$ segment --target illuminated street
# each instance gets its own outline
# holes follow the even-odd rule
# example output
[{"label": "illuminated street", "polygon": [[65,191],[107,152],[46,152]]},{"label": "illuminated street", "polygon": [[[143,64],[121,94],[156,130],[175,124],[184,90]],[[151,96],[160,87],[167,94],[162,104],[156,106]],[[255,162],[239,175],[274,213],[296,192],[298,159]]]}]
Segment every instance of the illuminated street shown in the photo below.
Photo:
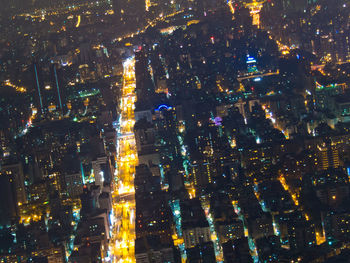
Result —
[{"label": "illuminated street", "polygon": [[202,207],[205,212],[206,218],[209,224],[211,235],[211,239],[214,244],[215,255],[216,257],[216,262],[223,262],[223,254],[221,245],[219,241],[219,238],[216,232],[215,228],[215,224],[214,222],[212,213],[210,211],[210,203],[207,198],[208,197],[204,197],[201,202]]},{"label": "illuminated street", "polygon": [[134,69],[135,61],[132,57],[124,62],[124,77],[122,95],[120,102],[121,117],[119,125],[117,149],[118,155],[117,163],[118,167],[115,180],[113,195],[113,213],[114,217],[112,239],[110,243],[110,249],[112,262],[135,262],[134,253],[135,228],[134,223],[135,206],[134,187],[134,177],[135,167],[138,161],[134,135],[133,133],[134,119],[134,104],[136,99],[135,92],[135,74]]},{"label": "illuminated street", "polygon": [[350,108],[350,0],[109,0],[97,1],[67,0],[2,1],[0,12],[0,199],[0,262],[115,263],[332,262],[346,262],[350,257]]}]

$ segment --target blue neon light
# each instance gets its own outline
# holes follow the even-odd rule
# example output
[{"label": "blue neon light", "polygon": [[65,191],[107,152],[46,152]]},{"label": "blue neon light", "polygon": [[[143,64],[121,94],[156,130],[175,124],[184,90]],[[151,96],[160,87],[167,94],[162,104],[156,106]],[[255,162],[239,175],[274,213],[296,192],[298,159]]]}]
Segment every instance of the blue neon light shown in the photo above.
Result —
[{"label": "blue neon light", "polygon": [[60,107],[61,111],[62,109],[63,111],[61,98],[60,91],[58,82],[57,71],[56,73],[56,68],[54,65],[54,72],[56,84],[58,96]]},{"label": "blue neon light", "polygon": [[154,109],[157,111],[159,111],[163,109],[170,110],[172,109],[172,107],[165,104],[161,104],[163,105],[159,105],[158,108]]},{"label": "blue neon light", "polygon": [[41,95],[39,82],[38,77],[37,68],[35,64],[34,66],[36,81],[38,92],[40,102],[41,110],[43,110],[43,106],[42,99]]},{"label": "blue neon light", "polygon": [[80,166],[82,178],[83,185],[85,185],[86,181],[85,183],[85,176],[82,162],[80,162]]}]

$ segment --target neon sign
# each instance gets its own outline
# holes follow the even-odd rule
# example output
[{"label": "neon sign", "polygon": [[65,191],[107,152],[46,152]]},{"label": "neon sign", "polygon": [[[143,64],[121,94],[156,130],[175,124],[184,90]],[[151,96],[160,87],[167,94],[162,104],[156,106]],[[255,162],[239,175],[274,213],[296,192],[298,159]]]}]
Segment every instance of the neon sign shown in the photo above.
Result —
[{"label": "neon sign", "polygon": [[171,110],[172,108],[172,107],[165,104],[162,104],[158,106],[155,110],[156,111],[161,111],[163,109],[167,110]]}]

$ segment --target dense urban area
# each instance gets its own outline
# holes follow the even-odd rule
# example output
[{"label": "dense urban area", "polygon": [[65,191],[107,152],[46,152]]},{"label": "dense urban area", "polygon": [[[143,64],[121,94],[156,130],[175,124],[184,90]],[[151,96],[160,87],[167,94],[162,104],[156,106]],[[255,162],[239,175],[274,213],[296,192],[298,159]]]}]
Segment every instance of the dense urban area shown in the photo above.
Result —
[{"label": "dense urban area", "polygon": [[216,263],[257,263],[274,262],[347,263],[350,255],[350,0],[30,0],[1,1],[0,19],[0,263]]}]

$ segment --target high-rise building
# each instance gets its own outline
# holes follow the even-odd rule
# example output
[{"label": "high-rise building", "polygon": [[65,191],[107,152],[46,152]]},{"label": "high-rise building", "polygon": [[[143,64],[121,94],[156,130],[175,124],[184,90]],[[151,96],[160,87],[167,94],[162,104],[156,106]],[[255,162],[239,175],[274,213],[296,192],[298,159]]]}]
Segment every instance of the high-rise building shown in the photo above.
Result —
[{"label": "high-rise building", "polygon": [[315,2],[318,0],[283,0],[283,6],[285,10],[294,11],[300,11],[304,10],[307,6],[309,4],[313,2]]},{"label": "high-rise building", "polygon": [[64,177],[65,185],[66,183],[66,190],[68,194],[71,198],[75,198],[82,194],[83,190],[83,184],[82,177],[81,173],[69,173],[71,174],[66,174]]},{"label": "high-rise building", "polygon": [[23,204],[27,202],[27,198],[25,189],[23,168],[21,163],[17,163],[13,164],[10,164],[1,166],[1,170],[2,174],[9,176],[13,181],[15,188],[16,200],[19,204]]},{"label": "high-rise building", "polygon": [[225,261],[225,262],[232,263],[240,262],[241,263],[248,263],[253,262],[250,252],[249,246],[247,238],[240,238],[242,239],[232,240],[232,239],[222,245],[223,249],[223,253]]},{"label": "high-rise building", "polygon": [[0,203],[0,225],[10,225],[12,221],[13,221],[17,218],[18,214],[18,210],[16,193],[15,176],[14,174],[10,174],[0,173],[0,197],[2,201]]},{"label": "high-rise building", "polygon": [[317,152],[319,164],[318,162],[316,166],[323,170],[325,170],[329,168],[338,168],[340,165],[339,153],[337,147],[329,142],[325,142],[317,146]]},{"label": "high-rise building", "polygon": [[215,263],[216,261],[215,255],[214,244],[212,241],[208,241],[210,242],[205,242],[198,245],[192,248],[187,249],[186,252],[188,256],[188,262],[193,263],[198,262]]},{"label": "high-rise building", "polygon": [[60,111],[63,111],[63,107],[64,103],[62,95],[61,86],[60,88],[60,83],[57,71],[57,66],[55,65],[52,66],[53,76],[53,83],[55,92],[57,97],[56,101],[57,105],[58,108],[59,106]]},{"label": "high-rise building", "polygon": [[50,71],[51,74],[49,76],[45,76],[39,65],[35,63],[33,66],[34,79],[35,95],[36,93],[34,102],[36,107],[41,114],[44,114],[48,112],[59,111],[62,113],[65,103],[62,94],[61,86],[61,82],[58,73],[57,67],[55,64],[51,66]]}]

